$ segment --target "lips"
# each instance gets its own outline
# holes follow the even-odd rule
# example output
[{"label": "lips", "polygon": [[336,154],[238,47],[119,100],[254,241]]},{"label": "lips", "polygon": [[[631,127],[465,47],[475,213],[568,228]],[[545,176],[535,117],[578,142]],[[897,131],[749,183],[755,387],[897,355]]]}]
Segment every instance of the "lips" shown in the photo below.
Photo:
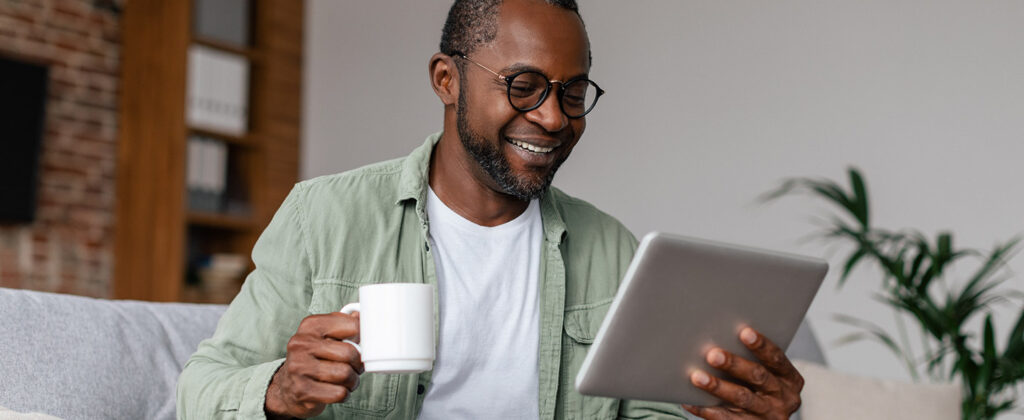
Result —
[{"label": "lips", "polygon": [[557,161],[560,154],[561,146],[560,142],[550,146],[542,146],[538,144],[539,142],[514,139],[506,137],[505,142],[510,152],[507,156],[515,156],[512,163],[513,167],[532,168],[527,170],[538,170],[544,168],[550,168]]},{"label": "lips", "polygon": [[505,141],[507,141],[518,149],[529,152],[541,154],[548,154],[560,148],[563,142],[550,138],[538,139],[505,137]]}]

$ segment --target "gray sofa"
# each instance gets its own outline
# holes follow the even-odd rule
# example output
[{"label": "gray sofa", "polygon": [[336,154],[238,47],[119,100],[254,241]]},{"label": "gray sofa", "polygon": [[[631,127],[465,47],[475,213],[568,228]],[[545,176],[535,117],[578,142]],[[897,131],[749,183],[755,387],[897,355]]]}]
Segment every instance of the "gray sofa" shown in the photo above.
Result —
[{"label": "gray sofa", "polygon": [[[0,350],[0,406],[19,412],[39,412],[67,419],[173,419],[175,411],[175,385],[182,366],[202,339],[212,335],[219,318],[227,306],[106,300],[58,294],[0,288],[0,335],[3,341]],[[803,326],[788,351],[791,357],[823,363],[822,355],[810,330]]]},{"label": "gray sofa", "polygon": [[0,337],[4,338],[0,356],[0,405],[14,411],[43,413],[67,419],[173,419],[175,415],[175,390],[178,374],[201,340],[212,335],[217,322],[227,306],[106,300],[58,294],[0,288]]}]

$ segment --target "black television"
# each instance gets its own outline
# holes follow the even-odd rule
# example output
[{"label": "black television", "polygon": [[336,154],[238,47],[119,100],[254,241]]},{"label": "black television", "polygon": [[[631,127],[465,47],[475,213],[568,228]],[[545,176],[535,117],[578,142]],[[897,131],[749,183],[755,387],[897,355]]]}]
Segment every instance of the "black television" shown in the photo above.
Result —
[{"label": "black television", "polygon": [[42,140],[44,132],[45,110],[48,89],[49,67],[0,56],[0,224],[30,223],[35,219],[39,174],[39,166]]}]

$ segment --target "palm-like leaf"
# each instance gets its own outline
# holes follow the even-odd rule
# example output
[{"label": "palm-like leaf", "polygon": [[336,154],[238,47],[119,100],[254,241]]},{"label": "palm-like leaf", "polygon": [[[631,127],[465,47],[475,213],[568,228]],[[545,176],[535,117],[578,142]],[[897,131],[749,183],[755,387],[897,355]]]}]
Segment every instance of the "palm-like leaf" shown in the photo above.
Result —
[{"label": "palm-like leaf", "polygon": [[867,193],[866,187],[862,177],[857,170],[849,167],[848,172],[851,183],[852,191],[851,207],[853,215],[860,221],[864,231],[869,229],[869,213]]},{"label": "palm-like leaf", "polygon": [[982,353],[982,357],[978,380],[973,384],[975,388],[975,395],[983,395],[988,393],[992,377],[997,364],[994,337],[994,329],[992,323],[991,315],[987,315],[984,325],[984,332]]},{"label": "palm-like leaf", "polygon": [[1003,356],[1004,359],[1013,360],[1024,360],[1024,311],[1022,311],[1017,321],[1010,334]]},{"label": "palm-like leaf", "polygon": [[862,248],[857,248],[847,259],[840,277],[839,282],[840,287],[845,282],[852,270],[856,265],[868,252]]}]

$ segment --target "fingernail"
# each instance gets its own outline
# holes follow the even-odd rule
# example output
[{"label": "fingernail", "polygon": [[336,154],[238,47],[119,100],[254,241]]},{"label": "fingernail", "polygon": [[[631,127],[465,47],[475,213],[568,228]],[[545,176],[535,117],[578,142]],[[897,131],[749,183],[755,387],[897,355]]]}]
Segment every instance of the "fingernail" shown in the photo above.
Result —
[{"label": "fingernail", "polygon": [[751,345],[755,343],[757,339],[757,335],[751,328],[747,328],[742,330],[740,336],[741,340],[747,345]]},{"label": "fingernail", "polygon": [[707,386],[710,382],[710,378],[707,374],[702,371],[697,370],[693,373],[691,378],[694,383],[699,386]]},{"label": "fingernail", "polygon": [[725,355],[721,350],[717,349],[713,349],[712,351],[708,353],[707,362],[713,366],[722,366],[725,362]]}]

